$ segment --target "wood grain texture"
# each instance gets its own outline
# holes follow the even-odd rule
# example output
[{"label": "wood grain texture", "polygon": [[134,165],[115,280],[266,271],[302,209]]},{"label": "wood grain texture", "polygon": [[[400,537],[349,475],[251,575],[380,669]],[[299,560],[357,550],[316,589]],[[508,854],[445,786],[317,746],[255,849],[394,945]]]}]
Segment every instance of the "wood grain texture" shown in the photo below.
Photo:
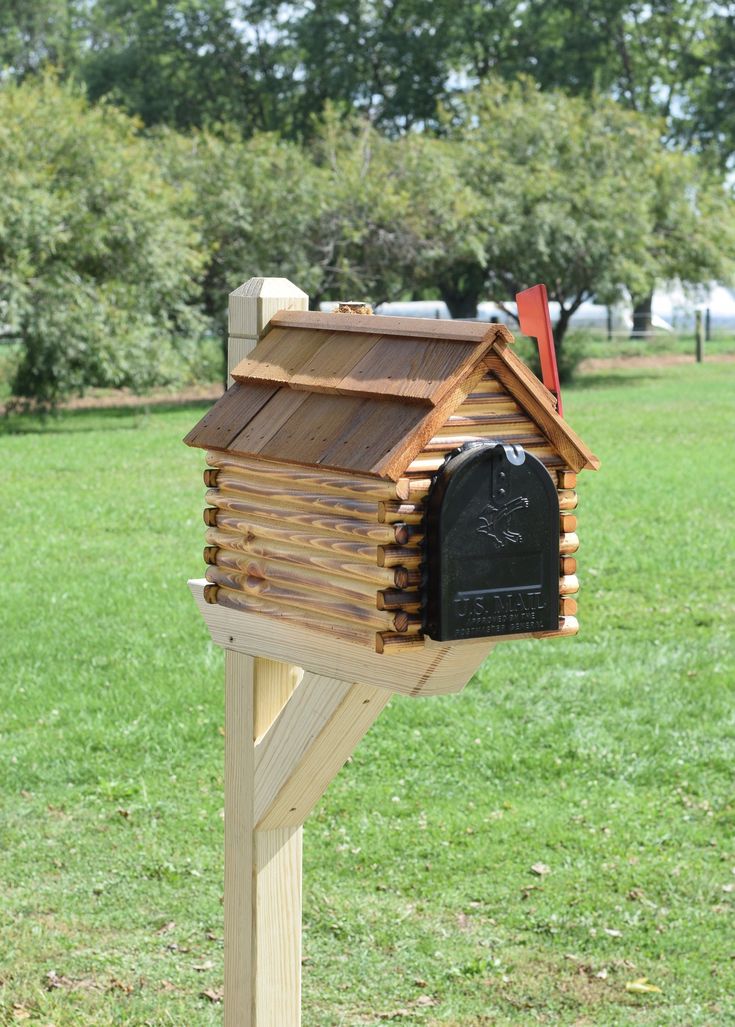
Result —
[{"label": "wood grain texture", "polygon": [[[260,480],[244,471],[234,474],[224,471],[217,471],[216,486],[222,493],[249,503],[262,509],[269,509],[274,512],[303,513],[313,513],[370,524],[379,522],[380,500],[361,500],[314,491],[308,492],[298,488],[288,489],[285,484],[263,484]],[[394,501],[398,507],[402,501]]]},{"label": "wood grain texture", "polygon": [[468,373],[488,349],[487,342],[465,343],[435,339],[408,339],[398,336],[383,335],[379,340],[335,387],[340,392],[372,396],[376,395],[399,398],[406,402],[417,402],[435,405]]},{"label": "wood grain texture", "polygon": [[422,503],[406,503],[398,501],[383,501],[378,503],[378,523],[392,523],[401,522],[410,525],[418,525],[422,523],[424,515],[424,508]]},{"label": "wood grain texture", "polygon": [[390,699],[390,692],[373,686],[349,683],[312,674],[307,674],[267,733],[256,746],[255,763],[255,818],[259,828],[268,830],[303,823],[330,783]]},{"label": "wood grain texture", "polygon": [[505,326],[497,324],[375,315],[336,314],[305,311],[282,311],[275,315],[270,322],[272,327],[324,329],[333,332],[344,331],[427,339],[439,338],[459,342],[485,342],[492,344],[499,340],[512,343],[513,336]]},{"label": "wood grain texture", "polygon": [[254,662],[253,657],[227,649],[225,655],[225,811],[224,818],[225,852],[224,887],[225,892],[224,933],[225,1027],[250,1027],[254,1009],[255,993],[253,974],[253,911],[255,898],[252,868],[254,860],[254,725],[253,716]]},{"label": "wood grain texture", "polygon": [[526,367],[509,349],[501,344],[486,357],[485,362],[487,366],[524,410],[531,416],[567,465],[576,472],[584,468],[595,469],[599,468],[599,461],[574,431],[556,412],[553,402],[549,403],[550,394],[530,372],[523,374],[520,369]]},{"label": "wood grain texture", "polygon": [[275,618],[270,619],[244,609],[232,610],[217,604],[208,606],[201,595],[207,582],[199,579],[188,582],[190,589],[215,644],[260,656],[291,661],[298,652],[298,662],[305,670],[352,683],[356,680],[407,695],[445,694],[461,690],[492,649],[494,643],[488,639],[470,640],[451,646],[439,643],[412,645],[404,658],[396,652],[388,660],[374,651],[375,637],[370,637],[367,647],[334,637]]},{"label": "wood grain texture", "polygon": [[257,599],[270,606],[287,608],[286,612],[293,610],[299,613],[307,623],[314,622],[317,628],[322,617],[326,616],[333,620],[346,621],[348,625],[360,627],[366,626],[374,630],[402,630],[403,620],[396,624],[399,613],[378,610],[374,599],[368,604],[361,596],[352,601],[333,590],[326,593],[311,584],[302,585],[291,582],[287,584],[245,574],[217,565],[207,567],[206,578],[212,583],[240,593],[245,597]]},{"label": "wood grain texture", "polygon": [[268,403],[251,418],[225,448],[228,452],[255,455],[259,454],[266,445],[280,430],[283,426],[298,410],[308,397],[307,393],[298,393],[286,388],[278,388]]},{"label": "wood grain texture", "polygon": [[[251,970],[255,977],[255,1007],[252,1027],[301,1027],[301,925],[302,903],[302,827],[294,826],[272,830],[256,830],[254,836],[254,872],[256,893],[254,958]],[[249,1027],[248,1021],[244,1021],[241,1027]]]},{"label": "wood grain texture", "polygon": [[276,391],[272,386],[257,384],[245,386],[235,383],[183,439],[188,446],[203,448],[211,447],[224,449],[258,411],[275,395]]},{"label": "wood grain texture", "polygon": [[205,600],[207,609],[218,608],[225,608],[239,614],[255,614],[260,624],[260,628],[266,637],[269,633],[269,627],[276,625],[285,626],[292,632],[299,627],[308,630],[316,637],[321,638],[322,644],[327,645],[328,639],[337,640],[341,643],[351,643],[357,646],[371,646],[373,638],[369,628],[325,615],[317,621],[296,607],[275,603],[253,596],[247,595],[238,589],[231,589],[221,585],[216,585],[209,583],[204,590],[210,595],[209,589],[213,591],[216,596],[214,603]]},{"label": "wood grain texture", "polygon": [[277,385],[285,385],[320,348],[325,340],[325,333],[320,330],[273,328],[265,334],[246,358],[238,363],[231,371],[232,377],[238,382],[254,382],[261,381]]},{"label": "wood grain texture", "polygon": [[371,605],[377,605],[378,590],[374,581],[364,581],[344,575],[334,570],[326,571],[312,566],[301,567],[285,560],[274,560],[260,559],[212,546],[213,555],[204,562],[248,576],[259,578],[281,584],[315,589],[324,592],[329,591],[352,602],[366,602]]},{"label": "wood grain texture", "polygon": [[282,528],[269,521],[260,521],[248,514],[231,513],[224,510],[217,510],[216,527],[242,537],[245,542],[262,541],[268,540],[280,543],[285,546],[291,546],[336,554],[353,561],[363,560],[374,565],[378,563],[378,548],[375,543],[358,539],[347,539],[334,535],[317,535],[310,531],[290,527]]},{"label": "wood grain texture", "polygon": [[247,539],[238,532],[231,532],[216,528],[209,528],[204,536],[208,545],[248,557],[260,558],[288,563],[307,568],[318,568],[328,572],[373,583],[378,587],[384,587],[399,583],[401,567],[381,568],[375,562],[359,559],[352,559],[332,553],[318,551],[312,548],[279,543],[272,540]]},{"label": "wood grain texture", "polygon": [[400,479],[393,482],[381,481],[374,476],[337,473],[326,469],[306,468],[296,464],[267,461],[256,458],[252,459],[210,450],[207,454],[207,461],[214,467],[233,475],[241,474],[252,484],[275,486],[284,490],[286,500],[292,490],[295,496],[300,490],[365,500],[404,500],[408,498],[408,483]]},{"label": "wood grain texture", "polygon": [[286,529],[294,528],[312,531],[316,534],[332,535],[348,539],[359,539],[383,543],[405,542],[408,536],[408,530],[405,524],[399,521],[392,524],[382,524],[377,521],[377,510],[373,521],[362,520],[358,521],[343,517],[334,517],[316,510],[300,509],[294,510],[284,506],[267,505],[244,497],[243,493],[218,488],[208,490],[205,496],[205,502],[218,509],[237,514],[252,516],[256,522],[272,523],[277,527]]}]

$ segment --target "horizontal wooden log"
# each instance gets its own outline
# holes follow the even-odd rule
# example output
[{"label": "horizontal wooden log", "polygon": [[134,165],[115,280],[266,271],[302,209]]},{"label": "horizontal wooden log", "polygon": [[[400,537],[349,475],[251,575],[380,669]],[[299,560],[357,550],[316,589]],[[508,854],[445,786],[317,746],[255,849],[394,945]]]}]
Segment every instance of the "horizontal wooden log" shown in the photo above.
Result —
[{"label": "horizontal wooden log", "polygon": [[347,518],[334,517],[317,511],[288,510],[285,506],[280,509],[260,504],[255,500],[242,498],[242,494],[219,489],[210,489],[205,496],[205,501],[213,507],[254,520],[254,523],[265,523],[287,530],[294,528],[321,534],[349,539],[353,538],[387,544],[406,544],[411,533],[407,524],[399,522],[388,526],[378,522],[358,521]]},{"label": "horizontal wooden log", "polygon": [[203,554],[205,563],[209,565],[213,565],[217,563],[217,555],[219,551],[219,548],[215,546],[209,546],[204,548]]},{"label": "horizontal wooden log", "polygon": [[422,621],[422,616],[401,609],[394,614],[392,628],[399,633],[416,633],[421,631]]},{"label": "horizontal wooden log", "polygon": [[425,643],[423,635],[419,633],[415,634],[399,634],[384,632],[377,632],[375,638],[375,648],[377,653],[404,653],[412,649],[422,649]]},{"label": "horizontal wooden log", "polygon": [[357,499],[325,493],[288,488],[285,484],[266,484],[244,472],[233,473],[225,470],[218,472],[217,487],[227,493],[275,510],[286,509],[307,512],[319,511],[328,515],[373,523],[377,520],[378,501]]},{"label": "horizontal wooden log", "polygon": [[319,535],[303,530],[280,528],[264,521],[259,521],[245,514],[241,515],[220,510],[216,514],[216,526],[236,534],[240,534],[247,540],[266,540],[278,542],[284,545],[337,554],[351,560],[376,564],[378,547],[375,543],[343,539],[335,536]]},{"label": "horizontal wooden log", "polygon": [[386,545],[378,547],[377,560],[379,566],[384,567],[402,566],[411,569],[418,568],[421,564],[423,557],[422,550],[419,548]]},{"label": "horizontal wooden log", "polygon": [[562,534],[560,538],[560,554],[563,555],[573,554],[579,549],[579,540],[576,533],[570,533],[568,534]]},{"label": "horizontal wooden log", "polygon": [[265,483],[287,485],[292,488],[357,498],[378,500],[408,499],[408,485],[401,479],[395,482],[375,477],[343,474],[333,471],[321,471],[291,464],[272,463],[233,455],[222,451],[208,451],[206,458],[210,466],[231,472],[244,471],[251,477]]},{"label": "horizontal wooden log", "polygon": [[413,589],[422,584],[423,574],[421,567],[412,568],[402,567],[393,568],[395,575],[395,583],[398,588],[405,589]]},{"label": "horizontal wooden log", "polygon": [[367,561],[358,561],[336,554],[324,553],[308,548],[282,544],[271,540],[247,539],[241,533],[224,530],[218,527],[208,529],[205,536],[206,542],[210,545],[253,556],[277,560],[284,560],[302,566],[319,568],[340,573],[346,576],[376,583],[377,587],[405,587],[409,580],[408,574],[399,574],[401,567],[382,568],[377,565],[377,558],[374,565]]},{"label": "horizontal wooden log", "polygon": [[563,596],[576,594],[579,590],[579,580],[575,574],[560,576],[559,591]]},{"label": "horizontal wooden log", "polygon": [[268,560],[230,551],[225,549],[217,549],[215,559],[209,563],[237,573],[274,582],[281,585],[312,589],[318,592],[338,596],[350,602],[363,603],[380,608],[377,603],[378,591],[374,582],[362,581],[313,567],[301,567],[282,560]]},{"label": "horizontal wooden log", "polygon": [[203,479],[204,483],[208,488],[215,487],[217,483],[217,479],[219,472],[217,468],[206,468],[203,473]]},{"label": "horizontal wooden log", "polygon": [[323,593],[293,585],[280,585],[270,581],[240,573],[218,566],[209,566],[206,572],[207,581],[278,606],[293,607],[309,618],[318,621],[322,615],[360,627],[364,625],[373,629],[405,631],[408,626],[408,616],[400,612],[378,611],[374,602],[350,602],[333,594]]},{"label": "horizontal wooden log", "polygon": [[560,516],[560,530],[565,533],[568,533],[576,531],[577,525],[577,517],[572,514],[568,514],[562,512]]},{"label": "horizontal wooden log", "polygon": [[422,522],[424,514],[424,507],[422,503],[415,503],[395,501],[390,502],[386,501],[378,503],[378,523],[395,523],[400,522],[410,525],[417,525]]},{"label": "horizontal wooden log", "polygon": [[377,608],[381,610],[392,610],[405,609],[409,612],[418,612],[421,607],[421,593],[416,590],[388,589],[377,592],[376,598],[377,604]]},{"label": "horizontal wooden log", "polygon": [[283,624],[290,624],[332,637],[341,639],[374,648],[375,633],[368,628],[364,629],[352,626],[347,622],[323,616],[318,619],[311,617],[295,608],[276,604],[221,586],[205,586],[205,590],[215,589],[215,600],[205,597],[208,602],[249,613],[254,613],[277,620]]},{"label": "horizontal wooden log", "polygon": [[[552,466],[559,462],[560,458],[556,452],[544,442],[540,442],[527,436],[519,437],[508,436],[501,439],[504,443],[521,445],[529,452],[547,466]],[[445,450],[437,453],[422,454],[413,461],[406,469],[407,476],[414,476],[421,477],[435,473],[451,451],[450,447]]]},{"label": "horizontal wooden log", "polygon": [[572,490],[559,490],[558,494],[559,498],[560,510],[565,511],[570,511],[576,509],[578,504],[578,497],[576,491]]},{"label": "horizontal wooden log", "polygon": [[561,596],[559,604],[559,611],[561,616],[572,616],[576,615],[578,606],[576,599],[564,596]]},{"label": "horizontal wooden log", "polygon": [[560,570],[562,576],[575,574],[577,569],[577,559],[571,556],[562,556],[560,559]]},{"label": "horizontal wooden log", "polygon": [[557,471],[558,487],[562,489],[573,489],[576,487],[577,479],[577,473],[564,469]]}]

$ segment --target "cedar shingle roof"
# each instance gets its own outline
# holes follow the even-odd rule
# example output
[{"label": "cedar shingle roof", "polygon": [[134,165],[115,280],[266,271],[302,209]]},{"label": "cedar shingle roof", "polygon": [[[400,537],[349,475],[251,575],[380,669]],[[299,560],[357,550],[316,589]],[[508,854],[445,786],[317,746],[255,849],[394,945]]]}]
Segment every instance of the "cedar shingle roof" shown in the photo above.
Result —
[{"label": "cedar shingle roof", "polygon": [[595,466],[595,458],[556,413],[552,396],[505,346],[513,338],[503,325],[408,318],[293,311],[281,311],[270,321],[267,332],[249,356],[233,369],[234,384],[184,439],[189,445],[226,451],[239,455],[397,479],[455,408],[463,401],[485,369],[484,361],[497,360],[551,429],[563,455],[573,454],[579,466]]}]

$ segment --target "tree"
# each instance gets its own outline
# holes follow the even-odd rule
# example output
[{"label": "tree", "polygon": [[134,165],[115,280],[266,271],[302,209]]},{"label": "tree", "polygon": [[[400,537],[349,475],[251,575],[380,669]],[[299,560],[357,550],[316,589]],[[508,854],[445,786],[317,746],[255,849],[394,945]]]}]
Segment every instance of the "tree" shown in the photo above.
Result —
[{"label": "tree", "polygon": [[48,79],[0,89],[0,175],[4,184],[0,211],[0,308],[3,322],[19,333],[23,355],[13,385],[15,393],[51,404],[88,386],[127,386],[136,388],[176,379],[181,374],[177,339],[194,334],[201,326],[195,308],[201,260],[198,235],[182,216],[182,197],[163,181],[149,146],[138,135],[139,126],[117,110],[104,107],[91,108],[75,89]]},{"label": "tree", "polygon": [[436,281],[448,259],[477,261],[482,259],[481,234],[478,225],[479,199],[470,187],[458,182],[453,151],[448,143],[415,133],[396,139],[385,138],[365,120],[354,119],[346,125],[333,110],[321,122],[311,150],[325,178],[322,210],[313,239],[320,252],[321,282],[315,292],[315,299],[342,299],[352,296],[375,304],[436,290]]},{"label": "tree", "polygon": [[231,127],[214,134],[197,130],[185,136],[170,130],[160,130],[152,136],[162,172],[173,189],[187,196],[187,214],[197,225],[205,244],[206,262],[202,278],[202,304],[213,328],[219,332],[226,352],[227,294],[249,276],[288,276],[308,293],[317,290],[322,279],[314,228],[323,204],[322,178],[302,148],[273,134],[259,134],[246,141]]},{"label": "tree", "polygon": [[[498,300],[511,300],[515,293],[541,280],[561,309],[554,331],[560,348],[572,315],[589,298],[611,304],[627,288],[634,297],[645,296],[654,282],[676,277],[691,283],[730,273],[733,259],[732,231],[716,224],[731,225],[734,207],[729,192],[703,175],[695,159],[668,150],[659,143],[659,125],[606,99],[593,102],[542,91],[527,79],[515,85],[488,84],[468,96],[446,129],[461,149],[462,177],[484,196],[486,232],[484,274],[468,276],[466,267],[448,268],[447,278],[469,283],[468,301],[475,304],[485,289]],[[706,215],[713,232],[712,243],[695,242],[697,221]]]}]

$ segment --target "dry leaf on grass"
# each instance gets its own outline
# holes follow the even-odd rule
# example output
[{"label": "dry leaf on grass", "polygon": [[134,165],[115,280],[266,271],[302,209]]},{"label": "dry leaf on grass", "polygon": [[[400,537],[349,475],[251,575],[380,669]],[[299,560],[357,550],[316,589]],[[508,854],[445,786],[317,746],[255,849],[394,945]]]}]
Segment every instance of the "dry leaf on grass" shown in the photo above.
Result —
[{"label": "dry leaf on grass", "polygon": [[550,867],[542,862],[537,862],[530,867],[531,872],[537,876],[542,876],[546,875],[550,873]]},{"label": "dry leaf on grass", "polygon": [[439,1005],[438,1000],[428,995],[422,995],[417,998],[413,1004],[418,1007],[432,1007]]},{"label": "dry leaf on grass", "polygon": [[161,927],[157,929],[155,933],[158,935],[162,935],[167,933],[174,929],[176,925],[175,921],[172,920],[163,924]]},{"label": "dry leaf on grass", "polygon": [[214,965],[212,961],[208,960],[201,963],[194,964],[192,968],[198,972],[204,972],[212,969]]},{"label": "dry leaf on grass", "polygon": [[21,1004],[13,1003],[13,1018],[17,1021],[22,1021],[30,1019],[31,1013],[26,1007]]},{"label": "dry leaf on grass", "polygon": [[625,987],[627,992],[636,994],[661,993],[662,989],[651,983],[644,977],[626,983]]},{"label": "dry leaf on grass", "polygon": [[223,1001],[223,989],[217,989],[209,988],[211,989],[206,989],[200,992],[200,996],[207,999],[213,1003],[219,1003]]}]

